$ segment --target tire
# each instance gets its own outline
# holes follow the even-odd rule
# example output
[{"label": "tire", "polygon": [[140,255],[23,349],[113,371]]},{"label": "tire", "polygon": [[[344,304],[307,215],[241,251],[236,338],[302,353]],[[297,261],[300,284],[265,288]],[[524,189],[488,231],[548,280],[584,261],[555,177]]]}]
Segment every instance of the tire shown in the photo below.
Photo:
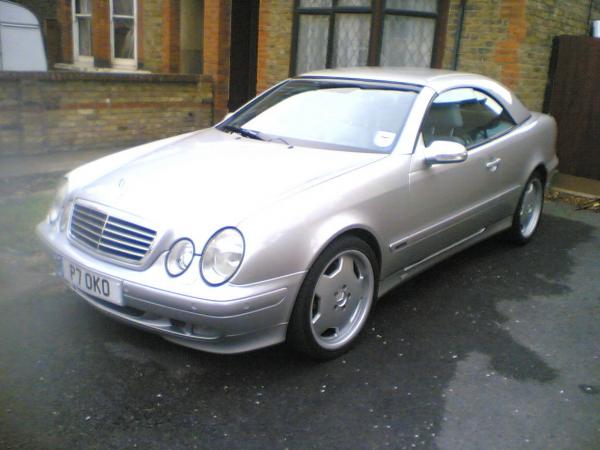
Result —
[{"label": "tire", "polygon": [[372,305],[377,297],[379,266],[374,250],[365,242],[356,236],[348,235],[335,240],[322,252],[308,272],[300,290],[293,309],[287,332],[287,342],[295,349],[315,359],[326,360],[336,358],[349,350],[355,343],[368,318]]},{"label": "tire", "polygon": [[543,209],[544,199],[544,183],[542,175],[536,170],[530,177],[525,185],[513,217],[512,225],[507,234],[508,238],[513,242],[522,245],[527,244],[533,237],[538,227]]}]

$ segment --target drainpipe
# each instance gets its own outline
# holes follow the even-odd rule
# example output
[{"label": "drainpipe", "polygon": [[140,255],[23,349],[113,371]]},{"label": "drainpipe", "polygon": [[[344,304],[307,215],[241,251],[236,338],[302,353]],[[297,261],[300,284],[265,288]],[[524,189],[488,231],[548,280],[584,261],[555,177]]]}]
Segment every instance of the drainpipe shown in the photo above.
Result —
[{"label": "drainpipe", "polygon": [[453,70],[457,70],[459,61],[459,54],[465,15],[467,0],[461,0],[459,8],[459,13],[457,26],[455,36],[455,42],[453,56],[453,64],[452,66]]}]

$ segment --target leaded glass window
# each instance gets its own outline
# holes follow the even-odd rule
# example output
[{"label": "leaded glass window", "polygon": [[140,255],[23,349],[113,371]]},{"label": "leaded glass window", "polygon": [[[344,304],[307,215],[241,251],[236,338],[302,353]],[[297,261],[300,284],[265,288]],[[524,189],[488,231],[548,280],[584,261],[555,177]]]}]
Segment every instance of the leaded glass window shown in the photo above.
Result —
[{"label": "leaded glass window", "polygon": [[447,12],[448,0],[297,0],[295,11],[293,54],[291,72],[297,74],[317,69],[371,65],[372,66],[409,66],[428,67],[439,63],[436,41],[440,20]]},{"label": "leaded glass window", "polygon": [[366,65],[368,56],[369,46],[368,47],[370,33],[371,19],[370,14],[336,14],[333,50],[333,63],[335,67],[342,67]]},{"label": "leaded glass window", "polygon": [[414,11],[436,13],[438,6],[438,0],[387,0],[385,5],[387,9],[407,10]]},{"label": "leaded glass window", "polygon": [[431,19],[416,17],[409,17],[398,15],[386,15],[384,22],[381,57],[380,62],[381,66],[406,66],[429,67],[431,63],[433,48],[435,29],[435,22]]},{"label": "leaded glass window", "polygon": [[297,53],[296,67],[297,73],[305,72],[322,68],[326,66],[327,51],[327,47],[321,44],[328,41],[329,23],[327,16],[313,15],[304,15],[299,18],[298,43],[298,47],[302,50]]}]

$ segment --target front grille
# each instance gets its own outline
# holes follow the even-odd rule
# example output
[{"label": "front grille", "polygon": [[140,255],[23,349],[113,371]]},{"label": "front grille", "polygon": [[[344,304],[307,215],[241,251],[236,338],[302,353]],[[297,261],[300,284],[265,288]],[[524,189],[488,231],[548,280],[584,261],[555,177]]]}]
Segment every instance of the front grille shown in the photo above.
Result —
[{"label": "front grille", "polygon": [[70,227],[70,235],[78,242],[98,252],[114,258],[138,264],[147,254],[156,236],[156,231],[76,203],[73,210]]}]

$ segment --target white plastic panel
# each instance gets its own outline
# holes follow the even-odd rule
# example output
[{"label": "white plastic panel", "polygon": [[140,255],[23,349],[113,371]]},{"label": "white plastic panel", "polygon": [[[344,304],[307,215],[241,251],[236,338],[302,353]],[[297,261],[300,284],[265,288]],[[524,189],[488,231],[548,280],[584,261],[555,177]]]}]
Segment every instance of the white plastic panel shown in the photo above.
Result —
[{"label": "white plastic panel", "polygon": [[37,20],[33,13],[32,13],[27,9],[16,4],[5,2],[0,1],[0,23],[11,23],[16,24],[31,25],[39,27],[38,21]]},{"label": "white plastic panel", "polygon": [[47,71],[47,63],[43,40],[38,21],[34,14],[24,7],[16,4],[0,0],[0,70],[13,71]]},{"label": "white plastic panel", "polygon": [[38,28],[30,28],[10,26],[0,25],[1,64],[2,70],[29,71],[47,71],[47,66],[46,58],[41,33]]}]

